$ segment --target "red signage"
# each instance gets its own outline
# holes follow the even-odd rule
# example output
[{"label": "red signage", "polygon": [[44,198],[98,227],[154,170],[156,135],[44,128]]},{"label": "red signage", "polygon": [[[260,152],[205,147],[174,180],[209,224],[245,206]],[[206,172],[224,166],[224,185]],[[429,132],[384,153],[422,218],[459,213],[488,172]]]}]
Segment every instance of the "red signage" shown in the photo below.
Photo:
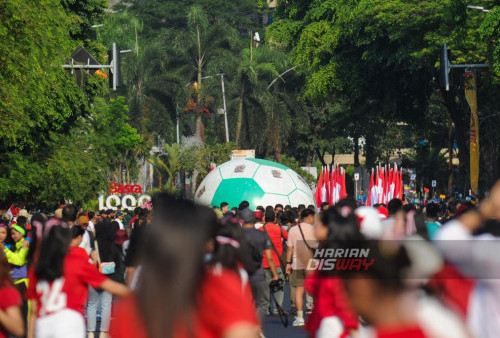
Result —
[{"label": "red signage", "polygon": [[114,194],[128,194],[126,193],[142,194],[142,187],[139,185],[122,185],[115,182],[110,182],[109,185],[109,189],[110,187],[109,193]]}]

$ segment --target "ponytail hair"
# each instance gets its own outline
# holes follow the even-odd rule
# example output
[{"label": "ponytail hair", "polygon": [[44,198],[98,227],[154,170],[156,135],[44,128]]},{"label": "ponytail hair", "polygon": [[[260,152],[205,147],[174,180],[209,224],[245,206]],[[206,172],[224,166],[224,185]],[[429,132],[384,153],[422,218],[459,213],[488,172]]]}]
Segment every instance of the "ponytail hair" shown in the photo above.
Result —
[{"label": "ponytail hair", "polygon": [[6,256],[2,253],[0,255],[0,288],[13,285],[10,275],[10,271],[11,269],[10,265],[7,260]]},{"label": "ponytail hair", "polygon": [[185,328],[195,336],[192,318],[193,310],[196,306],[196,300],[204,278],[204,249],[212,231],[212,224],[216,218],[212,210],[195,205],[192,201],[178,199],[165,193],[158,193],[153,196],[153,223],[145,227],[144,244],[140,251],[140,262],[142,268],[137,291],[137,301],[140,314],[144,322],[148,337],[157,338],[174,337],[174,327],[180,326]]},{"label": "ponytail hair", "polygon": [[71,235],[71,238],[74,239],[78,237],[79,236],[83,236],[85,232],[85,229],[80,226],[77,225],[70,228]]},{"label": "ponytail hair", "polygon": [[70,229],[60,226],[53,226],[46,237],[44,237],[42,242],[39,259],[35,269],[35,276],[40,280],[54,281],[56,279],[62,277],[64,270],[64,260],[66,256],[71,239],[71,233]]}]

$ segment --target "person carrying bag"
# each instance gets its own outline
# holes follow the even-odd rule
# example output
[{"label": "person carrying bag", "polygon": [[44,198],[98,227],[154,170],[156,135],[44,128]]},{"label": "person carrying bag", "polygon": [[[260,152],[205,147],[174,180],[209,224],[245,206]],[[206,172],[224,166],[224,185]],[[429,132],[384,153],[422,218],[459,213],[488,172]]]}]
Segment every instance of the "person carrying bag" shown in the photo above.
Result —
[{"label": "person carrying bag", "polygon": [[[275,214],[271,209],[265,212],[265,224],[259,229],[267,234],[271,242],[271,247],[276,268],[279,278],[284,281],[285,280],[284,269],[286,266],[286,254],[283,245],[283,239],[288,240],[288,232],[279,225],[275,223]],[[279,309],[283,307],[284,292],[283,288],[276,288],[269,306],[270,313],[277,315],[280,313]],[[262,264],[266,274],[266,279],[269,285],[272,279],[272,275],[269,269],[268,263],[264,260]],[[276,305],[273,310],[273,300]]]}]

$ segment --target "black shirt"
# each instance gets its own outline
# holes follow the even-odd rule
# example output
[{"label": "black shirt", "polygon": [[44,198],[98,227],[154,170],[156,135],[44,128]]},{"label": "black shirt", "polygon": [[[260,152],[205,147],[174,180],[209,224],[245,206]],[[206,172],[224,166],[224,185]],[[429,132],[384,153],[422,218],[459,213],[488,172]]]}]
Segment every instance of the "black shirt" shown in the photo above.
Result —
[{"label": "black shirt", "polygon": [[260,231],[256,229],[248,228],[243,228],[245,237],[247,241],[249,248],[248,248],[251,255],[251,259],[255,267],[257,268],[255,272],[251,275],[249,277],[250,282],[256,281],[260,281],[265,280],[265,275],[264,271],[262,267],[262,261],[264,253],[264,250],[271,249],[271,241],[268,235],[264,232]]}]

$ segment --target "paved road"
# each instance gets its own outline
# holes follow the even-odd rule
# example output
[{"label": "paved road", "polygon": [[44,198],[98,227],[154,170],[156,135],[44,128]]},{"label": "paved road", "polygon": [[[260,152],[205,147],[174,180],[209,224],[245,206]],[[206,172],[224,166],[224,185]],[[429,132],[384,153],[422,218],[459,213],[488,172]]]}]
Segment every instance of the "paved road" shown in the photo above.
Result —
[{"label": "paved road", "polygon": [[303,338],[307,337],[307,336],[303,328],[293,327],[291,324],[293,320],[293,316],[289,316],[289,326],[286,328],[284,328],[280,321],[279,317],[273,316],[274,317],[269,317],[265,320],[264,325],[264,334],[266,338],[278,338],[282,337],[293,338]]},{"label": "paved road", "polygon": [[[294,320],[294,315],[288,315],[288,326],[286,329],[281,322],[279,316],[269,316],[264,320],[263,328],[264,334],[266,338],[279,338],[283,337],[290,338],[303,338],[308,337],[303,327],[293,327],[292,323]],[[285,289],[284,305],[284,309],[289,313],[291,312],[291,308],[289,286],[287,283]],[[96,338],[99,338],[100,322],[101,321],[97,321],[97,327]]]},{"label": "paved road", "polygon": [[[304,338],[308,336],[302,327],[293,327],[292,323],[295,317],[292,315],[288,315],[288,327],[284,328],[278,316],[268,316],[264,322],[263,328],[264,334],[266,338],[279,338],[283,337],[292,338]],[[289,314],[291,310],[289,288],[288,283],[285,288],[284,308]]]}]

